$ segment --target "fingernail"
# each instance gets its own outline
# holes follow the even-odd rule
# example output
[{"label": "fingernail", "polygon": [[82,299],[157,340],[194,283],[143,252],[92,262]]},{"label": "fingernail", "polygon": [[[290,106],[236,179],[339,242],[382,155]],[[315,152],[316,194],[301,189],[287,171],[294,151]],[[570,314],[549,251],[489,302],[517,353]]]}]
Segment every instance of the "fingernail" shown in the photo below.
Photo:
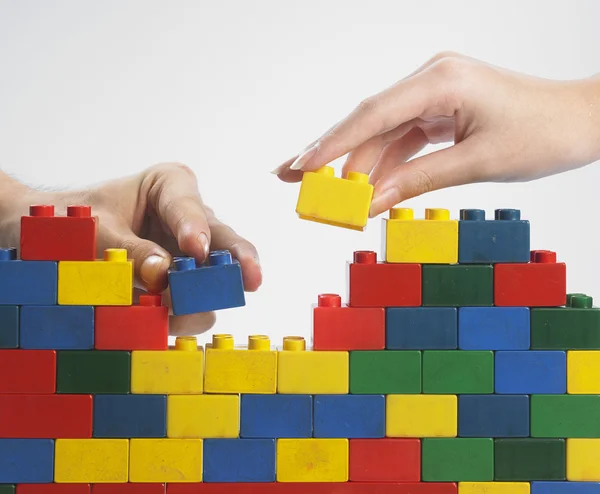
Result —
[{"label": "fingernail", "polygon": [[396,187],[392,187],[378,194],[373,200],[370,207],[370,211],[369,216],[374,217],[386,210],[391,208],[395,205],[400,202],[400,195],[398,190]]},{"label": "fingernail", "polygon": [[278,175],[284,171],[287,167],[287,165],[286,164],[282,164],[277,167],[270,172],[271,174]]},{"label": "fingernail", "polygon": [[294,161],[290,167],[290,170],[301,170],[308,162],[315,155],[319,148],[319,143],[317,143],[299,155],[297,159]]},{"label": "fingernail", "polygon": [[204,255],[204,260],[208,259],[210,252],[210,245],[207,234],[203,232],[201,232],[198,236],[198,240],[202,247]]},{"label": "fingernail", "polygon": [[169,261],[165,258],[158,255],[151,255],[144,260],[140,268],[140,278],[145,284],[150,286],[154,285],[159,274],[163,270],[167,270],[169,266]]}]

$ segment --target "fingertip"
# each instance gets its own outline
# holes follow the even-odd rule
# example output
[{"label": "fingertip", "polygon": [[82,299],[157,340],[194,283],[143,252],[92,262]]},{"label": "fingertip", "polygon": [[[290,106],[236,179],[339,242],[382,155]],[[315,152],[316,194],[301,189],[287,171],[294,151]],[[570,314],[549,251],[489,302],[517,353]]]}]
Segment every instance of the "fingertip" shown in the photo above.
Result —
[{"label": "fingertip", "polygon": [[281,181],[288,183],[292,183],[301,182],[303,175],[303,171],[297,171],[286,169],[279,174],[278,177]]},{"label": "fingertip", "polygon": [[156,254],[151,254],[142,261],[139,270],[139,277],[145,288],[152,293],[160,293],[166,288],[167,284],[168,271],[171,261],[169,258]]},{"label": "fingertip", "polygon": [[198,233],[199,228],[183,226],[179,228],[177,239],[177,242],[180,250],[184,253],[194,258],[201,263],[207,260],[210,252],[210,240],[208,232],[201,229]]},{"label": "fingertip", "polygon": [[169,333],[173,336],[190,336],[204,333],[212,328],[216,322],[216,316],[215,312],[208,312],[179,316],[175,316],[171,315],[169,318]]},{"label": "fingertip", "polygon": [[250,292],[256,292],[261,285],[263,277],[261,265],[257,255],[243,255],[238,258],[242,271],[243,282],[245,291]]}]

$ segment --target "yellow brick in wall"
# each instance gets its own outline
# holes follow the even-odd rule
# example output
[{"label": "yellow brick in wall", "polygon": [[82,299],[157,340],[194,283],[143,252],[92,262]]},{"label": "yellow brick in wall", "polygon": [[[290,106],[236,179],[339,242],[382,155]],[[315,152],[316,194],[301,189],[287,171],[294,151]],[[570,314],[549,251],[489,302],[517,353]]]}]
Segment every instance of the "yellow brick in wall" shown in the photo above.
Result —
[{"label": "yellow brick in wall", "polygon": [[458,485],[458,494],[530,494],[530,483],[526,482],[460,482]]},{"label": "yellow brick in wall", "polygon": [[116,306],[126,306],[132,304],[133,281],[133,262],[127,259],[127,251],[123,249],[107,249],[104,253],[104,261],[59,261],[58,266],[58,304],[63,305]]},{"label": "yellow brick in wall", "polygon": [[175,349],[164,351],[133,351],[131,359],[131,392],[135,394],[201,394],[203,390],[203,373],[204,357],[202,348],[197,346],[197,341],[195,337],[177,337]]},{"label": "yellow brick in wall", "polygon": [[596,482],[600,481],[600,439],[567,439],[566,448],[567,462],[567,480],[572,481],[592,481]]},{"label": "yellow brick in wall", "polygon": [[176,483],[181,482],[202,482],[203,459],[202,461],[203,446],[202,439],[131,439],[130,468],[130,482],[144,483],[155,482],[159,483],[168,482]]},{"label": "yellow brick in wall", "polygon": [[172,395],[167,398],[167,437],[172,438],[237,438],[239,434],[240,412],[240,395]]},{"label": "yellow brick in wall", "polygon": [[234,349],[234,341],[232,336],[227,334],[218,334],[213,336],[212,345],[206,347],[205,378],[204,389],[206,393],[222,393],[275,394],[277,387],[277,352],[270,349],[270,341],[268,337],[260,335],[249,336],[248,349]]},{"label": "yellow brick in wall", "polygon": [[387,395],[386,400],[386,437],[457,437],[458,412],[456,395]]},{"label": "yellow brick in wall", "polygon": [[385,244],[385,260],[389,263],[454,264],[458,262],[458,220],[450,220],[450,211],[443,209],[426,209],[424,220],[415,220],[413,210],[404,208],[396,208],[391,210],[389,219],[384,219]]},{"label": "yellow brick in wall", "polygon": [[296,209],[297,214],[303,219],[345,228],[362,231],[367,223],[374,188],[369,182],[369,176],[363,173],[355,172],[349,172],[346,179],[334,177],[334,168],[325,166],[314,172],[304,172]]},{"label": "yellow brick in wall", "polygon": [[349,443],[347,439],[278,439],[277,443],[276,464],[277,482],[348,482],[349,448]]},{"label": "yellow brick in wall", "polygon": [[306,351],[306,344],[304,339],[299,337],[284,337],[283,351],[279,352],[278,361],[278,393],[283,394],[347,394],[349,390],[349,353],[342,351]]},{"label": "yellow brick in wall", "polygon": [[600,394],[600,351],[567,351],[567,393],[572,394]]},{"label": "yellow brick in wall", "polygon": [[55,473],[54,482],[59,483],[123,483],[128,481],[129,455],[129,440],[125,439],[57,439],[55,445]]}]

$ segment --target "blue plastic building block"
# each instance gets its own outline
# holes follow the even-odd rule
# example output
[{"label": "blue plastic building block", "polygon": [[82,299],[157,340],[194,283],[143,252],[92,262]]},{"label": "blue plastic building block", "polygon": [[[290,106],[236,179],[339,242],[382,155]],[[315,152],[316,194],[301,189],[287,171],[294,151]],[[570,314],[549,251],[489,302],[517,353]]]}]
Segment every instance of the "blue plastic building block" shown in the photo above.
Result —
[{"label": "blue plastic building block", "polygon": [[531,482],[531,494],[600,494],[600,483],[593,482],[556,481],[558,482]]},{"label": "blue plastic building block", "polygon": [[275,439],[204,439],[203,444],[203,482],[275,482],[276,468],[276,450]]},{"label": "blue plastic building block", "polygon": [[530,429],[529,400],[529,395],[460,395],[458,403],[458,433],[460,437],[477,437],[481,438],[490,437],[496,438],[507,437],[528,437]]},{"label": "blue plastic building block", "polygon": [[383,438],[385,434],[385,397],[381,395],[316,395],[314,399],[314,438]]},{"label": "blue plastic building block", "polygon": [[311,395],[241,395],[240,437],[244,438],[312,438],[313,426],[312,418],[313,412],[313,399]]},{"label": "blue plastic building block", "polygon": [[495,392],[499,394],[566,394],[566,379],[567,375],[566,364],[566,353],[562,351],[497,351],[495,355]]},{"label": "blue plastic building block", "polygon": [[48,439],[0,439],[0,484],[35,483],[49,483],[53,482],[54,476],[54,440]]},{"label": "blue plastic building block", "polygon": [[175,258],[174,263],[174,268],[168,273],[173,311],[174,315],[182,315],[245,306],[245,299],[241,268],[237,260],[233,260],[228,250],[210,252],[208,264],[197,265],[194,259],[189,257]]},{"label": "blue plastic building block", "polygon": [[407,308],[386,308],[386,348],[392,350],[414,349],[419,350],[440,350],[457,348],[457,310],[453,307],[429,307]]},{"label": "blue plastic building block", "polygon": [[163,395],[101,395],[94,395],[93,437],[100,438],[162,438],[166,436],[167,398]]},{"label": "blue plastic building block", "polygon": [[49,261],[22,261],[16,259],[17,253],[15,248],[0,249],[0,278],[2,282],[0,286],[0,305],[55,305],[57,301],[57,263]]},{"label": "blue plastic building block", "polygon": [[524,307],[460,307],[458,314],[458,331],[459,349],[464,350],[528,350],[530,346],[530,313],[528,308]]},{"label": "blue plastic building block", "polygon": [[0,348],[9,349],[19,348],[19,306],[0,306]]},{"label": "blue plastic building block", "polygon": [[86,350],[94,348],[94,308],[90,306],[56,306],[26,306],[21,309],[20,328],[20,347],[26,349]]},{"label": "blue plastic building block", "polygon": [[466,209],[460,211],[459,232],[459,263],[463,264],[470,263],[512,263],[529,262],[530,256],[530,225],[528,221],[520,219],[520,211],[513,209],[501,209],[495,210],[495,220],[485,220],[485,211],[477,209]]}]

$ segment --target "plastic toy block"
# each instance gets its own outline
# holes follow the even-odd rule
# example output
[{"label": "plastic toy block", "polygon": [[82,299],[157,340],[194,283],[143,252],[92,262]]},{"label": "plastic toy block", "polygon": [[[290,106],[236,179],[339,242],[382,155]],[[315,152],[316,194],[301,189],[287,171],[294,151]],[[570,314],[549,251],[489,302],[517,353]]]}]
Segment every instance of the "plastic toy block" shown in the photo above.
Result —
[{"label": "plastic toy block", "polygon": [[600,394],[600,351],[569,351],[567,354],[567,392],[570,394]]},{"label": "plastic toy block", "polygon": [[167,490],[166,484],[162,483],[126,483],[122,484],[97,484],[92,487],[92,494],[166,494]]},{"label": "plastic toy block", "polygon": [[571,481],[600,481],[600,462],[597,461],[600,456],[600,439],[567,439],[566,467],[567,471],[566,478]]},{"label": "plastic toy block", "polygon": [[63,305],[121,306],[132,305],[133,261],[127,259],[127,251],[123,249],[105,249],[103,261],[59,261],[58,266],[58,304]]},{"label": "plastic toy block", "polygon": [[458,336],[457,321],[457,309],[452,307],[437,308],[429,307],[421,307],[417,308],[386,308],[386,349],[394,350],[456,349]]},{"label": "plastic toy block", "polygon": [[494,477],[494,444],[492,439],[476,438],[430,438],[422,440],[422,480],[426,482],[433,481],[491,481]]},{"label": "plastic toy block", "polygon": [[198,266],[194,259],[190,257],[175,258],[173,266],[168,275],[169,281],[172,305],[174,315],[181,315],[219,310],[244,306],[245,299],[241,268],[238,260],[233,260],[229,251],[225,250],[211,252],[207,263]]},{"label": "plastic toy block", "polygon": [[206,439],[204,443],[204,482],[274,482],[276,477],[275,468],[276,459],[275,446],[275,439]]},{"label": "plastic toy block", "polygon": [[421,264],[390,264],[377,261],[377,254],[372,251],[355,251],[354,256],[354,262],[348,264],[349,276],[349,306],[354,307],[409,307],[420,306],[422,297],[421,278]]},{"label": "plastic toy block", "polygon": [[349,453],[349,444],[347,439],[277,439],[277,458],[276,462],[277,482],[348,482]]},{"label": "plastic toy block", "polygon": [[240,397],[236,395],[172,395],[168,397],[167,413],[167,436],[171,438],[238,438],[240,428]]},{"label": "plastic toy block", "polygon": [[495,220],[485,220],[485,210],[473,209],[460,210],[458,250],[459,254],[458,262],[462,264],[473,263],[528,263],[530,255],[530,225],[528,221],[520,219],[520,210],[510,209],[501,209],[495,210]]},{"label": "plastic toy block", "polygon": [[13,394],[17,393],[31,394],[56,393],[56,352],[49,350],[0,350],[0,390],[0,394]]},{"label": "plastic toy block", "polygon": [[127,482],[129,465],[129,441],[125,439],[60,439],[56,440],[54,482],[59,483],[112,483]]},{"label": "plastic toy block", "polygon": [[464,437],[529,437],[530,423],[530,417],[529,396],[525,395],[460,395],[459,400],[459,414],[458,418],[459,436]]},{"label": "plastic toy block", "polygon": [[54,216],[54,205],[35,205],[30,207],[30,215],[21,217],[20,251],[22,260],[63,261],[89,261],[95,259],[96,249],[96,218],[91,216],[91,206],[67,206],[67,216]]},{"label": "plastic toy block", "polygon": [[18,484],[16,494],[91,494],[91,488],[90,484],[57,484],[54,483],[50,484]]},{"label": "plastic toy block", "polygon": [[459,485],[459,493],[462,494],[530,494],[530,484],[527,482],[461,482]]},{"label": "plastic toy block", "polygon": [[494,268],[494,305],[499,306],[518,306],[541,307],[563,306],[566,302],[566,263],[556,263],[556,252],[540,250],[531,252],[531,263],[525,264],[497,264]]},{"label": "plastic toy block", "polygon": [[14,349],[19,347],[19,306],[0,306],[0,348],[9,349]]},{"label": "plastic toy block", "polygon": [[17,260],[17,251],[13,248],[0,248],[0,278],[3,282],[0,286],[0,305],[52,305],[57,303],[57,263],[46,261],[26,261]]},{"label": "plastic toy block", "polygon": [[112,394],[128,394],[130,389],[131,357],[130,352],[114,351],[73,351],[67,350],[58,352],[57,367],[57,393]]},{"label": "plastic toy block", "polygon": [[162,395],[96,395],[94,399],[94,409],[93,436],[99,438],[161,438],[166,436],[167,407],[166,396]]},{"label": "plastic toy block", "polygon": [[284,337],[283,346],[283,351],[278,352],[277,392],[281,394],[347,394],[349,389],[349,352],[324,351],[317,352],[311,351],[306,351],[306,343],[303,337]]},{"label": "plastic toy block", "polygon": [[350,352],[350,393],[355,394],[410,394],[421,393],[421,352],[417,351],[361,351],[357,352]]},{"label": "plastic toy block", "polygon": [[422,437],[457,437],[457,418],[458,414],[457,399],[456,395],[419,395],[387,395],[386,400],[386,437],[405,437],[409,438]]},{"label": "plastic toy block", "polygon": [[203,448],[202,439],[132,439],[130,446],[131,450],[130,457],[130,482],[202,482]]},{"label": "plastic toy block", "polygon": [[490,394],[494,392],[494,354],[490,351],[423,351],[423,393],[442,394]]},{"label": "plastic toy block", "polygon": [[294,483],[244,483],[168,484],[167,494],[305,494],[309,489],[312,494],[372,494],[376,491],[376,494],[457,494],[457,483],[427,483],[417,482],[413,483],[393,482],[346,482],[342,483],[316,482],[308,484],[304,482],[296,482]]},{"label": "plastic toy block", "polygon": [[175,345],[175,349],[167,351],[132,351],[131,392],[135,394],[200,394],[203,390],[203,380],[204,354],[202,348],[197,346],[197,339],[193,337],[177,337]]},{"label": "plastic toy block", "polygon": [[360,231],[364,230],[367,223],[374,188],[369,182],[369,176],[363,173],[355,172],[349,172],[347,178],[335,178],[333,167],[325,166],[313,172],[304,172],[296,208],[296,212],[301,219]]},{"label": "plastic toy block", "polygon": [[545,438],[595,438],[600,437],[600,395],[533,395],[531,399],[531,436]]},{"label": "plastic toy block", "polygon": [[419,482],[421,475],[421,444],[419,439],[351,439],[349,443],[349,481],[354,482]]},{"label": "plastic toy block", "polygon": [[442,266],[427,265],[422,267],[423,299],[423,306],[449,306],[453,307],[472,306],[492,306],[494,302],[494,268],[490,265],[464,265]]},{"label": "plastic toy block", "polygon": [[242,395],[241,402],[240,436],[244,438],[312,438],[313,426],[313,397],[309,395]]},{"label": "plastic toy block", "polygon": [[0,437],[7,438],[32,438],[36,439],[73,438],[89,438],[92,434],[92,395],[58,395],[54,394],[42,395],[15,395],[0,395]]},{"label": "plastic toy block", "polygon": [[566,381],[567,373],[565,352],[555,351],[498,351],[495,355],[495,392],[499,394],[562,394],[566,392]]},{"label": "plastic toy block", "polygon": [[25,306],[21,308],[20,327],[20,347],[24,349],[84,350],[93,348],[94,342],[94,308],[89,306]]},{"label": "plastic toy block", "polygon": [[593,308],[593,298],[582,294],[567,294],[567,306],[562,308],[539,308],[531,310],[531,349],[600,349],[600,308]]},{"label": "plastic toy block", "polygon": [[139,297],[139,305],[123,307],[97,307],[95,314],[95,348],[102,350],[166,350],[168,346],[169,320],[167,307],[161,305],[161,295],[144,294]]},{"label": "plastic toy block", "polygon": [[530,346],[530,310],[525,307],[460,307],[458,313],[458,324],[459,346],[460,350],[528,350]]},{"label": "plastic toy block", "polygon": [[270,341],[267,336],[255,335],[249,337],[247,349],[234,349],[234,341],[232,336],[228,334],[215,334],[212,340],[212,346],[207,346],[205,366],[204,387],[206,393],[228,393],[275,394],[277,389],[277,351],[271,349]]},{"label": "plastic toy block", "polygon": [[558,482],[531,482],[531,494],[596,494],[600,493],[600,483],[584,482]]},{"label": "plastic toy block", "polygon": [[384,219],[385,233],[385,260],[389,263],[453,264],[458,262],[458,221],[450,219],[450,212],[445,209],[425,209],[425,220],[414,220],[414,213],[412,209],[400,208],[390,209],[389,219]]},{"label": "plastic toy block", "polygon": [[565,444],[564,439],[496,439],[494,443],[494,464],[495,480],[500,481],[561,480],[565,480],[566,461]]},{"label": "plastic toy block", "polygon": [[5,484],[30,483],[48,483],[53,482],[53,476],[55,448],[54,441],[49,439],[0,439],[0,483]]},{"label": "plastic toy block", "polygon": [[313,310],[313,342],[315,350],[381,350],[385,348],[385,308],[366,308],[342,306],[341,297],[336,294],[323,294],[318,296],[318,304]]},{"label": "plastic toy block", "polygon": [[4,485],[0,485],[0,494],[15,494],[15,485],[5,484]]},{"label": "plastic toy block", "polygon": [[386,424],[385,413],[386,404],[384,395],[320,395],[314,397],[314,437],[319,438],[383,438],[386,432],[385,422]]}]

